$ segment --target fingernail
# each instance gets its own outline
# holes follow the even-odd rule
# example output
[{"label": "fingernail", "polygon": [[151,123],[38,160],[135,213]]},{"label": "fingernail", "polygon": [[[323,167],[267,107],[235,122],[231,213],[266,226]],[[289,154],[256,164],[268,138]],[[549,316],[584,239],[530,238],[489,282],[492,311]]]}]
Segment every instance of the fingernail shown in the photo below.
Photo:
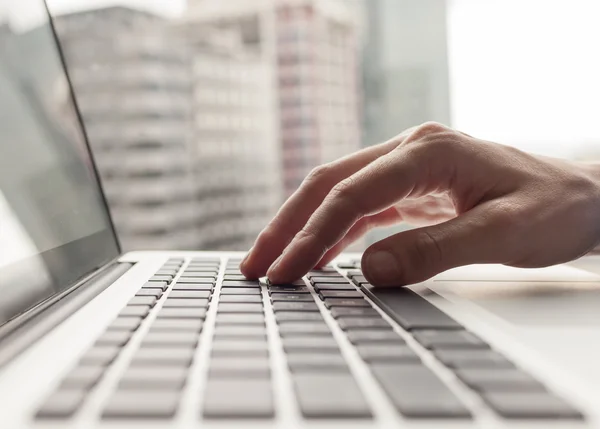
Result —
[{"label": "fingernail", "polygon": [[374,285],[388,285],[392,283],[400,281],[400,272],[395,258],[389,251],[376,251],[369,254],[366,259],[365,274],[366,278]]}]

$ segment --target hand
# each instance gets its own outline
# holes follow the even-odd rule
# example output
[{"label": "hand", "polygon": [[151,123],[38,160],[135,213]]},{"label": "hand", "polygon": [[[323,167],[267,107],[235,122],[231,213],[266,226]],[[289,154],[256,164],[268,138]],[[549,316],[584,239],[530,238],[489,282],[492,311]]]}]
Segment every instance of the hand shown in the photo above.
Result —
[{"label": "hand", "polygon": [[274,283],[285,283],[299,278],[313,267],[326,264],[348,245],[373,227],[391,224],[403,220],[423,220],[427,226],[399,233],[374,244],[365,251],[362,260],[363,273],[372,284],[383,286],[410,284],[423,281],[449,268],[476,263],[499,263],[517,267],[543,267],[572,260],[586,253],[600,242],[600,173],[595,166],[527,154],[511,147],[480,140],[435,123],[427,123],[406,131],[388,142],[367,148],[337,161],[316,168],[282,207],[275,217],[261,233],[240,268],[247,277],[255,278],[267,275]]}]

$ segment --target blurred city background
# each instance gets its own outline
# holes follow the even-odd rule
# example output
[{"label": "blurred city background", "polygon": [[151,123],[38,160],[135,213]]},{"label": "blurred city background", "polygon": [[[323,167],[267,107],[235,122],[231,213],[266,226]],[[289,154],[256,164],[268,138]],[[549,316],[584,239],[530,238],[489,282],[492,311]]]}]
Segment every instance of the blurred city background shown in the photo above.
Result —
[{"label": "blurred city background", "polygon": [[[283,201],[291,194],[312,168],[363,147],[389,139],[403,129],[430,120],[454,126],[474,136],[509,144],[537,153],[591,160],[600,155],[600,56],[597,45],[600,38],[600,3],[595,0],[204,0],[103,1],[97,0],[49,0],[76,94],[116,227],[125,249],[247,249]],[[375,231],[358,245],[358,250],[391,231]]]}]

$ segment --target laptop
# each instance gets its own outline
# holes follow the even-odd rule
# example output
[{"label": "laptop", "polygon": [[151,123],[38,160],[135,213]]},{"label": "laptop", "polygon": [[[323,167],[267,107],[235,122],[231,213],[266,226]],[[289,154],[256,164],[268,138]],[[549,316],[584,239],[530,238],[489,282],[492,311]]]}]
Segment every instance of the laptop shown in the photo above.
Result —
[{"label": "laptop", "polygon": [[0,23],[0,428],[148,428],[237,427],[334,428],[442,427],[553,428],[600,427],[600,261],[591,255],[574,264],[536,270],[522,270],[496,266],[472,266],[452,270],[422,284],[404,288],[374,289],[361,274],[359,254],[344,254],[323,269],[312,271],[293,284],[276,285],[244,278],[238,268],[244,252],[139,251],[122,254],[99,182],[49,15],[42,0],[29,0],[26,6],[12,1]]}]

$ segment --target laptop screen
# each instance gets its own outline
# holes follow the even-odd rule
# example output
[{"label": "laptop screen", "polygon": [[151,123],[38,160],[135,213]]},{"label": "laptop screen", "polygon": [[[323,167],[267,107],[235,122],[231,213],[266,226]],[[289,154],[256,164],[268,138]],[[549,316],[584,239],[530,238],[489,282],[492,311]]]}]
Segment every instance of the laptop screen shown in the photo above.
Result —
[{"label": "laptop screen", "polygon": [[60,292],[119,254],[119,249],[73,100],[70,87],[46,8],[43,0],[0,0],[0,325],[28,309]]}]

